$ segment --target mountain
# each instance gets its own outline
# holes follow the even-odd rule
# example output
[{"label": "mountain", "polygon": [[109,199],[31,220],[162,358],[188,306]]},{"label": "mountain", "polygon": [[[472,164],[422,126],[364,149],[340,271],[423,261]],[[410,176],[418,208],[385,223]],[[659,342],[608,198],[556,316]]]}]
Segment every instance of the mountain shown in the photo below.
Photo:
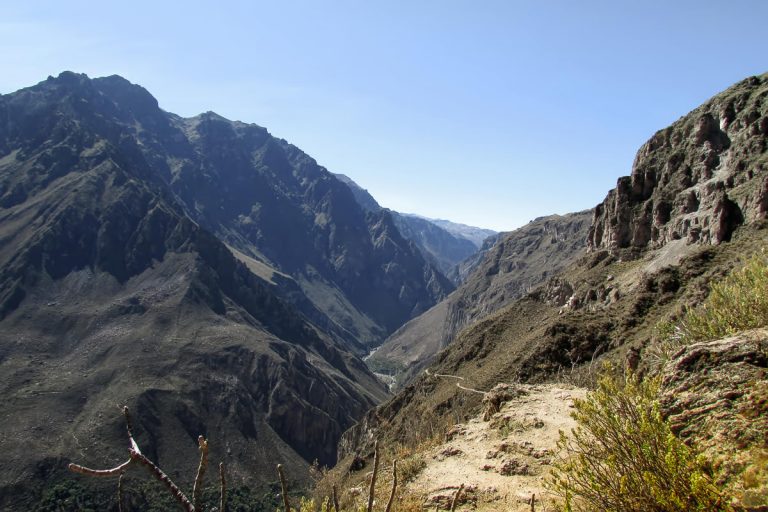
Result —
[{"label": "mountain", "polygon": [[444,229],[456,237],[465,239],[471,241],[479,250],[483,245],[484,241],[489,237],[495,236],[498,232],[488,229],[475,227],[442,219],[434,219],[421,217]]},{"label": "mountain", "polygon": [[[475,254],[480,246],[476,242],[479,233],[496,234],[492,231],[441,220],[435,220],[411,214],[405,214],[389,210],[400,233],[407,239],[413,242],[425,258],[432,263],[455,284],[459,283],[460,274],[456,267]],[[343,173],[334,175],[349,187],[358,203],[363,209],[373,212],[379,212],[383,209],[369,192]]]},{"label": "mountain", "polygon": [[521,228],[488,240],[497,240],[462,265],[469,273],[457,290],[431,309],[408,322],[388,338],[367,361],[370,366],[384,372],[398,374],[401,381],[406,381],[431,363],[436,354],[450,344],[462,329],[495,312],[516,299],[520,298],[583,255],[587,247],[587,236],[593,212],[589,210],[564,216],[556,215],[538,218]]},{"label": "mountain", "polygon": [[763,251],[768,240],[768,73],[743,80],[654,135],[637,153],[630,176],[620,178],[615,189],[593,211],[586,253],[528,294],[463,329],[446,349],[438,354],[428,372],[421,373],[391,399],[373,410],[341,438],[339,456],[369,452],[371,438],[384,444],[397,442],[410,446],[444,432],[447,427],[477,413],[483,395],[458,389],[455,382],[476,390],[490,390],[499,383],[557,380],[590,381],[602,360],[621,365],[630,357],[639,359],[642,372],[660,321],[678,317],[684,309],[702,303],[711,285],[738,265],[745,256]]},{"label": "mountain", "polygon": [[349,177],[343,174],[336,173],[334,176],[349,187],[356,201],[365,211],[378,212],[383,209],[372,195]]},{"label": "mountain", "polygon": [[159,463],[190,479],[194,473],[198,433],[211,438],[211,459],[226,461],[233,486],[246,479],[252,485],[272,481],[275,461],[281,461],[293,477],[306,482],[308,462],[334,463],[337,438],[373,405],[386,398],[386,390],[356,356],[450,292],[453,286],[398,231],[390,213],[361,210],[348,188],[307,155],[258,126],[229,121],[211,112],[187,120],[163,111],[148,91],[117,76],[93,79],[69,72],[0,98],[0,388],[4,401],[1,448],[9,461],[0,470],[0,507],[32,508],[42,489],[59,481],[69,459],[103,468],[125,457],[118,405],[130,405],[144,450]]},{"label": "mountain", "polygon": [[393,213],[393,219],[401,234],[406,238],[413,241],[428,261],[430,261],[450,279],[456,276],[455,268],[462,262],[476,253],[477,249],[472,242],[464,238],[457,237],[430,221],[417,217]]}]

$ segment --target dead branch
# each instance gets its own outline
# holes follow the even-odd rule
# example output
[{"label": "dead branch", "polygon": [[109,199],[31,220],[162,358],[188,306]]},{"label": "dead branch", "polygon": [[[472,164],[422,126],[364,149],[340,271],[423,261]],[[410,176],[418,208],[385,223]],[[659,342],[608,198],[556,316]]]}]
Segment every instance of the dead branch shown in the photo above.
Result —
[{"label": "dead branch", "polygon": [[450,512],[454,512],[458,504],[459,500],[459,498],[464,488],[464,483],[463,485],[462,483],[456,492],[452,501]]},{"label": "dead branch", "polygon": [[225,512],[226,500],[226,485],[225,466],[223,462],[220,462],[219,466],[220,486],[220,503],[219,512]]},{"label": "dead branch", "polygon": [[208,462],[208,442],[201,434],[198,438],[198,442],[200,454],[200,460],[195,479],[193,489],[193,501],[195,508],[200,509],[201,507],[201,499],[203,478],[207,468]]},{"label": "dead branch", "polygon": [[394,501],[396,492],[397,484],[397,460],[393,460],[393,480],[391,492],[388,502],[386,506],[385,512],[390,512],[392,505]]},{"label": "dead branch", "polygon": [[332,489],[332,495],[334,508],[334,512],[340,512],[340,510],[338,498],[338,493],[336,484],[333,484]]},{"label": "dead branch", "polygon": [[121,472],[118,480],[117,493],[118,508],[118,512],[123,512],[123,486],[124,472]]},{"label": "dead branch", "polygon": [[126,428],[128,437],[130,442],[130,448],[136,452],[140,454],[141,452],[138,445],[135,440],[133,435],[133,431],[131,418],[128,407],[124,405],[123,409],[123,413],[126,424]]},{"label": "dead branch", "polygon": [[103,470],[95,470],[77,464],[71,463],[68,465],[68,469],[73,472],[95,477],[111,477],[121,475],[124,470],[133,462],[130,458],[128,461],[114,468]]},{"label": "dead branch", "polygon": [[140,463],[158,480],[164,484],[179,503],[187,512],[196,512],[195,508],[184,493],[180,489],[158,466],[141,453],[131,449],[130,454],[132,459]]},{"label": "dead branch", "polygon": [[368,502],[367,508],[367,512],[373,512],[373,507],[375,487],[377,476],[379,461],[379,451],[378,440],[376,440],[374,447],[374,464],[371,482],[370,484]]},{"label": "dead branch", "polygon": [[285,512],[290,512],[290,507],[287,492],[287,487],[283,471],[282,464],[277,464],[277,470],[281,486],[281,491],[283,499],[284,506]]}]

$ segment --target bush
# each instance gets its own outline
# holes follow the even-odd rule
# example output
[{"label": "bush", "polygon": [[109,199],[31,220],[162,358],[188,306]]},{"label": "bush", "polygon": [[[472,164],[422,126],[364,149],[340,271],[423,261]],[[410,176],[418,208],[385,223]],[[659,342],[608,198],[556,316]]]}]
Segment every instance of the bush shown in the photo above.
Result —
[{"label": "bush", "polygon": [[679,322],[663,322],[657,327],[659,342],[653,355],[662,363],[681,347],[695,342],[712,340],[732,335],[745,330],[768,326],[768,259],[763,253],[751,257],[741,269],[733,272],[719,283],[713,284],[709,296],[699,308],[687,308]]},{"label": "bush", "polygon": [[551,489],[563,499],[563,510],[570,511],[611,512],[637,512],[710,511],[727,510],[724,498],[720,496],[703,464],[688,447],[673,435],[667,423],[662,419],[657,398],[659,379],[649,379],[640,383],[634,376],[618,379],[608,376],[607,371],[599,380],[597,389],[589,394],[586,399],[576,401],[573,415],[578,424],[569,437],[563,432],[557,446],[564,455],[554,463],[555,469],[549,484]]}]

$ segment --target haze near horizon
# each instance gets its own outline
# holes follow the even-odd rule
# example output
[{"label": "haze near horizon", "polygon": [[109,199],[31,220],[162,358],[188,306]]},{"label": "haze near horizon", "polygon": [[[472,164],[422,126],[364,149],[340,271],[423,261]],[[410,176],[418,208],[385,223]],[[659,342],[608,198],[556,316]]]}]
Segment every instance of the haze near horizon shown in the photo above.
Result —
[{"label": "haze near horizon", "polygon": [[310,2],[222,2],[216,8],[196,2],[137,2],[118,6],[80,1],[0,6],[0,93],[8,93],[69,69],[96,77],[116,73],[150,90],[165,110],[189,117],[209,109],[233,120],[259,124],[307,152],[332,172],[344,173],[366,189],[386,208],[502,231],[513,229],[538,216],[582,210],[598,204],[620,176],[629,174],[636,149],[652,135],[733,82],[766,71],[763,20],[768,19],[768,3],[742,0],[726,4],[691,2],[521,2],[392,2],[382,5],[338,1],[326,6]]}]

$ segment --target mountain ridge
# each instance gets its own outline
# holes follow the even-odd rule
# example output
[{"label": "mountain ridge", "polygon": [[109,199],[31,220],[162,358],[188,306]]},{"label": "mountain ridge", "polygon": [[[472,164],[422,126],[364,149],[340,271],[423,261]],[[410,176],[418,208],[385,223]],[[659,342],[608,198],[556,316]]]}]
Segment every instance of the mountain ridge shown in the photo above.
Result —
[{"label": "mountain ridge", "polygon": [[192,475],[198,433],[211,437],[211,455],[226,461],[233,483],[265,484],[273,480],[273,460],[281,460],[300,482],[309,482],[308,464],[316,459],[325,465],[335,462],[335,440],[361,415],[388,393],[358,357],[371,345],[453,288],[397,230],[389,214],[362,212],[347,188],[303,152],[254,125],[229,121],[211,112],[187,119],[163,111],[148,91],[117,76],[93,79],[67,71],[36,85],[0,97],[0,388],[8,404],[0,424],[6,434],[0,443],[12,462],[0,472],[0,506],[34,506],[42,489],[64,479],[67,459],[74,456],[93,466],[110,464],[123,442],[114,406],[127,404],[136,414],[137,431],[146,453],[163,466],[172,460],[178,471]]}]

